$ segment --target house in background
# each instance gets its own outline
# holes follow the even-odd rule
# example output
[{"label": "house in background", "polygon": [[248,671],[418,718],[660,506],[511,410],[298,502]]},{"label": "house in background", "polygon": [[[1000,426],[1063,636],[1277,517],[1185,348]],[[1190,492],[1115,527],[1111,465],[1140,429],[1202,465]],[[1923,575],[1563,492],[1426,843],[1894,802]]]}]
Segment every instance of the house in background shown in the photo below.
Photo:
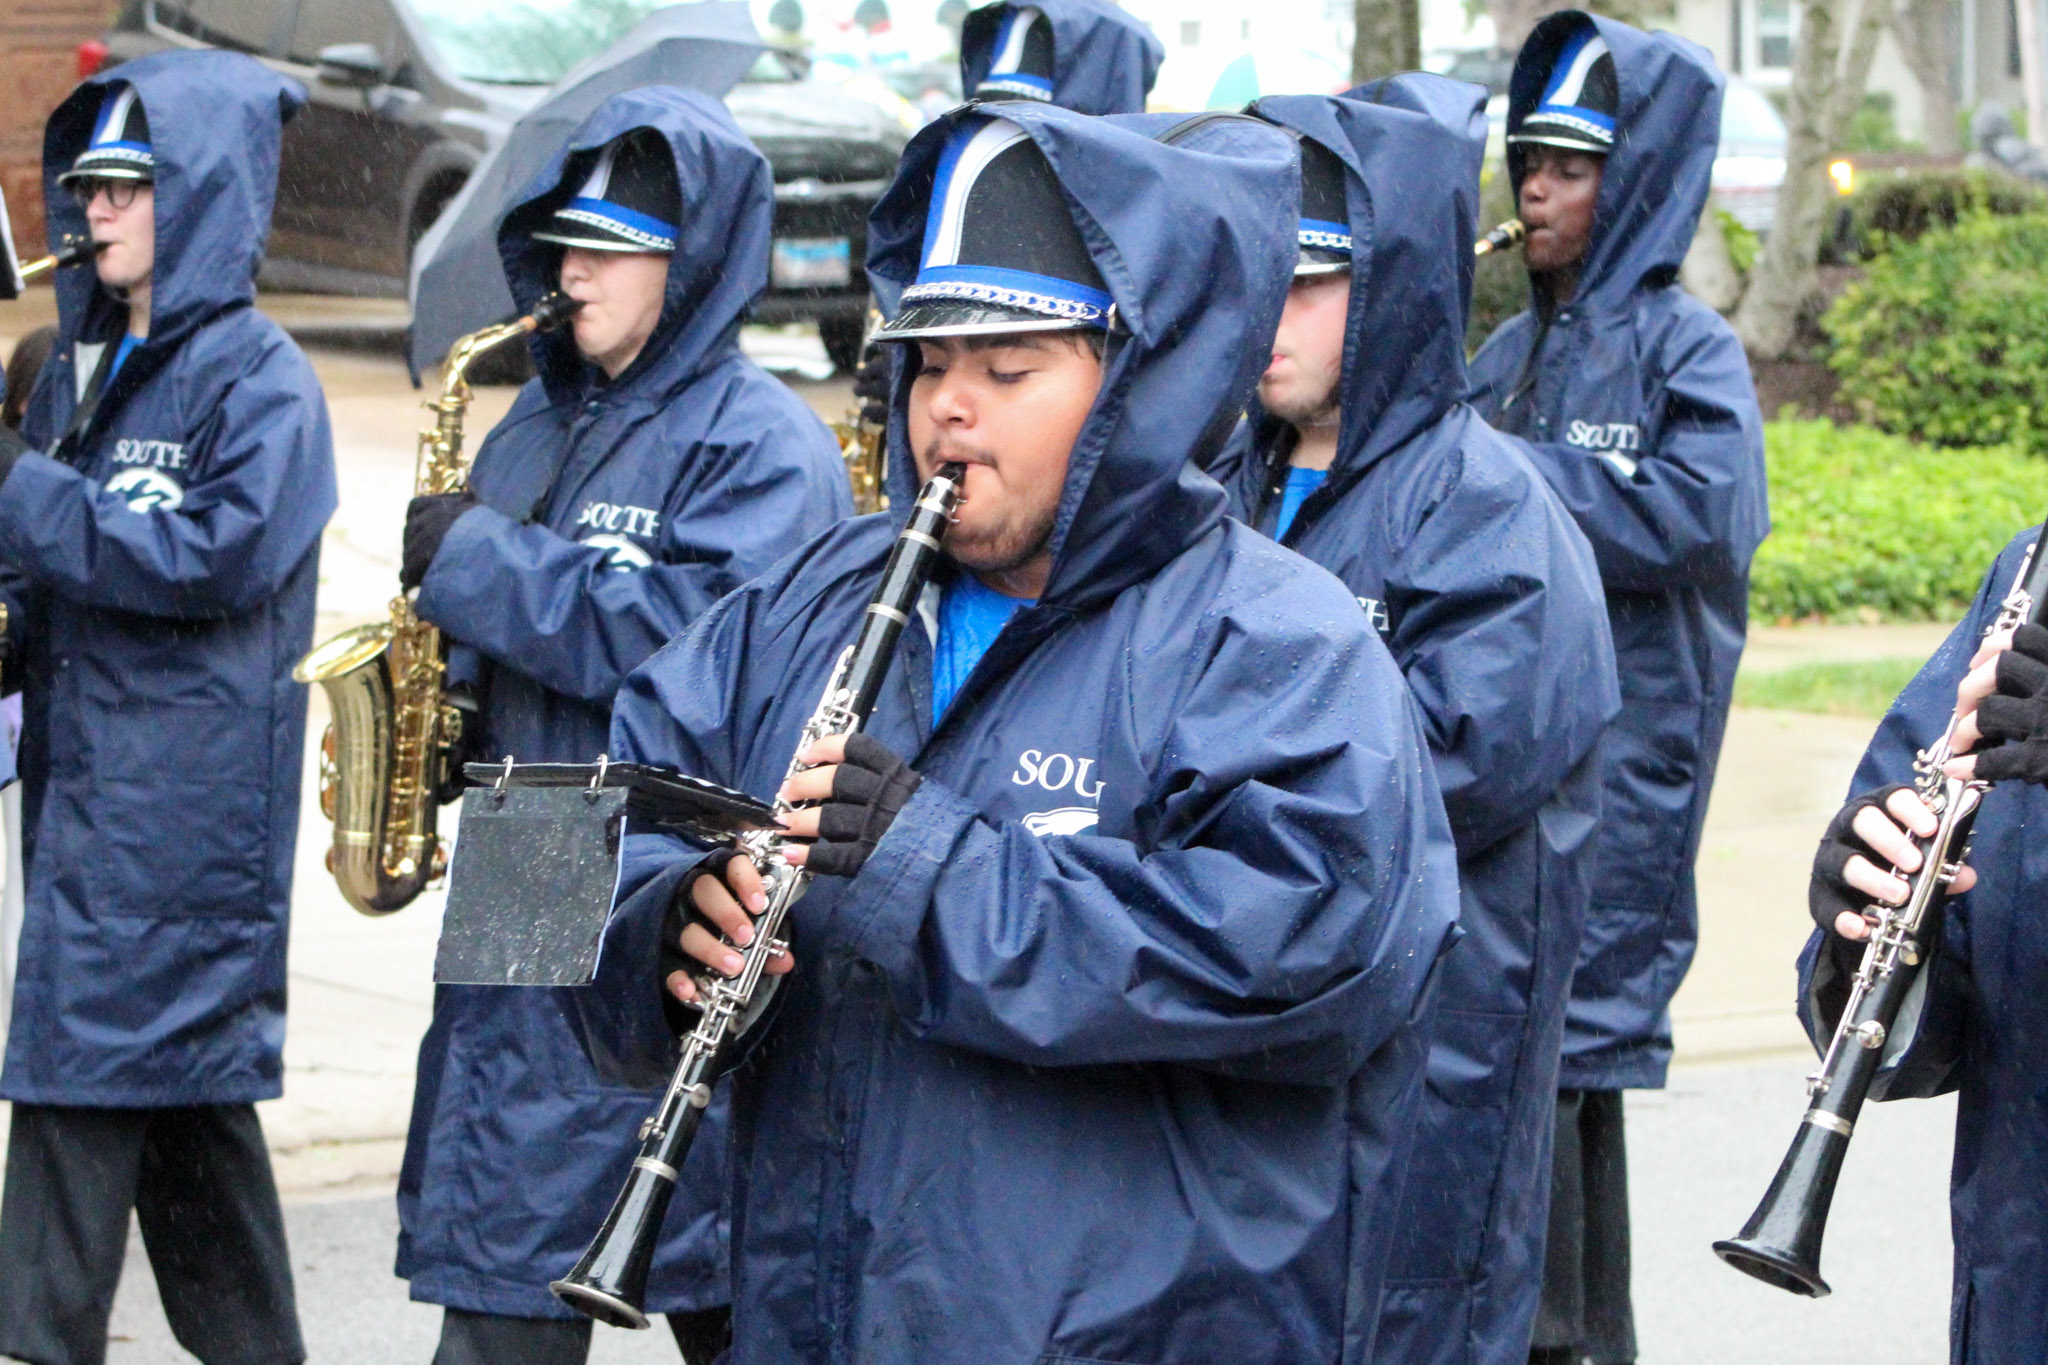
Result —
[{"label": "house in background", "polygon": [[[1950,98],[1930,100],[1913,64],[1907,61],[1896,29],[1888,30],[1879,44],[1867,89],[1891,96],[1898,135],[1939,150],[1943,142],[1929,125],[1930,110],[1946,104],[1952,119],[1959,110],[1964,118],[1983,100],[1996,99],[2015,111],[2023,107],[2017,22],[2011,0],[1898,0],[1897,9],[1924,39],[1913,46],[1930,54],[1937,74],[1945,65]],[[1675,9],[1658,23],[1709,48],[1723,69],[1778,97],[1789,87],[1800,8],[1793,0],[1676,0]]]}]

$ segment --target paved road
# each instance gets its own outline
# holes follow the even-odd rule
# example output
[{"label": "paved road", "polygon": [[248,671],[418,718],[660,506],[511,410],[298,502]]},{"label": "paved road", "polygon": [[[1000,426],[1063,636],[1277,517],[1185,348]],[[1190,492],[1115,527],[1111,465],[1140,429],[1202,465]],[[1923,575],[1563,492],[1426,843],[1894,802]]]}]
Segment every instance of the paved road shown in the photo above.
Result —
[{"label": "paved road", "polygon": [[[1629,1111],[1639,1324],[1643,1365],[1817,1365],[1922,1365],[1944,1359],[1949,1249],[1944,1196],[1953,1106],[1946,1100],[1876,1107],[1860,1126],[1833,1217],[1823,1266],[1837,1292],[1818,1302],[1782,1294],[1726,1269],[1707,1250],[1712,1239],[1733,1234],[1767,1183],[1802,1107],[1801,1060],[1680,1068],[1665,1093],[1631,1095]],[[313,1365],[427,1365],[439,1323],[435,1309],[406,1302],[404,1286],[389,1275],[396,1217],[389,1194],[291,1204],[287,1209],[304,1324]],[[116,1309],[109,1365],[171,1365],[192,1359],[171,1343],[137,1239]],[[597,1328],[596,1362],[674,1361],[673,1347],[662,1333],[634,1334]]]}]

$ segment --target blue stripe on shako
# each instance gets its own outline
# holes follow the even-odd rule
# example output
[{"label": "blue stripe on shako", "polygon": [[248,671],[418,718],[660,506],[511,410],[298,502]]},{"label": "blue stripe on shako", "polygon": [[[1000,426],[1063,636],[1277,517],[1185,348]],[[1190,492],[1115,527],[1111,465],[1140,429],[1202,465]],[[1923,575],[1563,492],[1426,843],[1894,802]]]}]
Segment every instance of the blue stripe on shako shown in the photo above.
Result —
[{"label": "blue stripe on shako", "polygon": [[1012,8],[1000,24],[989,71],[974,92],[976,96],[1007,95],[1051,101],[1054,90],[1051,32],[1043,12],[1034,7]]}]

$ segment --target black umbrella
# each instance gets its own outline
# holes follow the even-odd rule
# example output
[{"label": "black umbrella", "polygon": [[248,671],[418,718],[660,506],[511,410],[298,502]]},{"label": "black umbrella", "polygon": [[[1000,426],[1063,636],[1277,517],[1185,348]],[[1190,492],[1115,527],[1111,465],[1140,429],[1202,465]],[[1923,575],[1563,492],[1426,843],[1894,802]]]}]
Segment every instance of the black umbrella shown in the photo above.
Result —
[{"label": "black umbrella", "polygon": [[679,86],[721,97],[743,76],[765,47],[754,26],[746,0],[699,0],[654,11],[605,51],[569,73],[488,152],[463,188],[423,237],[415,254],[411,283],[412,315],[407,357],[414,377],[439,360],[460,336],[510,317],[515,306],[503,275],[496,239],[500,220],[585,119],[613,94],[649,85]]}]

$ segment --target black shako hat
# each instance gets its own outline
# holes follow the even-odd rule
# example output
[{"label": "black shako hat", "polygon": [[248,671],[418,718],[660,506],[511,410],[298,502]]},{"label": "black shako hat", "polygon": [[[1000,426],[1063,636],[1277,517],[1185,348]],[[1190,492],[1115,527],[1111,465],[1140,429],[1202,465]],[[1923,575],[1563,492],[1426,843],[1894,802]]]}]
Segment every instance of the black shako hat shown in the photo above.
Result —
[{"label": "black shako hat", "polygon": [[109,85],[86,149],[75,159],[71,168],[57,177],[63,186],[87,178],[153,181],[155,162],[146,112],[133,86],[125,83]]},{"label": "black shako hat", "polygon": [[1607,43],[1589,20],[1559,47],[1538,104],[1507,137],[1508,143],[1538,143],[1604,154],[1612,151],[1619,104],[1618,84],[1613,58]]},{"label": "black shako hat", "polygon": [[534,240],[603,251],[667,253],[675,250],[681,214],[681,192],[672,153],[664,137],[652,128],[635,128],[596,150],[595,165],[581,158],[571,162],[563,183],[570,183],[580,164],[591,167],[576,195],[556,210],[544,227],[531,233]]},{"label": "black shako hat", "polygon": [[876,333],[876,340],[903,341],[926,337],[1108,327],[1112,300],[1070,214],[1063,191],[1042,152],[1019,126],[1003,118],[964,123],[951,135],[938,161],[916,280],[902,292],[900,312]]},{"label": "black shako hat", "polygon": [[1339,157],[1315,139],[1305,136],[1299,138],[1302,185],[1297,261],[1294,272],[1297,277],[1328,274],[1351,269],[1353,242],[1350,225],[1346,183],[1348,171]]},{"label": "black shako hat", "polygon": [[1054,39],[1050,23],[1038,8],[1009,6],[998,27],[989,72],[979,83],[972,97],[982,99],[1021,98],[1051,101],[1054,89]]}]

